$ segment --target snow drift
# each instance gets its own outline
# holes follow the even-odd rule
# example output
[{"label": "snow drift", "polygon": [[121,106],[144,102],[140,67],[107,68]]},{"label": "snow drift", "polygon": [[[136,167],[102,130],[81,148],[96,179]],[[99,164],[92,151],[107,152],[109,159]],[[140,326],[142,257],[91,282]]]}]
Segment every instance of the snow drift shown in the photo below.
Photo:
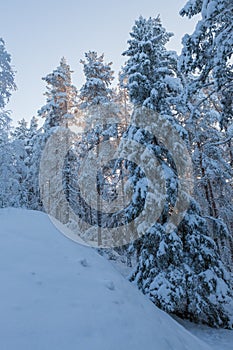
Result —
[{"label": "snow drift", "polygon": [[2,209],[0,213],[0,244],[1,248],[0,261],[0,276],[1,280],[0,295],[0,349],[5,350],[61,350],[65,349],[92,350],[139,350],[143,349],[164,350],[208,350],[208,346],[191,334],[166,314],[157,308],[115,270],[104,258],[100,256],[92,249],[73,242],[62,235],[52,224],[47,215],[33,211],[10,209]]}]

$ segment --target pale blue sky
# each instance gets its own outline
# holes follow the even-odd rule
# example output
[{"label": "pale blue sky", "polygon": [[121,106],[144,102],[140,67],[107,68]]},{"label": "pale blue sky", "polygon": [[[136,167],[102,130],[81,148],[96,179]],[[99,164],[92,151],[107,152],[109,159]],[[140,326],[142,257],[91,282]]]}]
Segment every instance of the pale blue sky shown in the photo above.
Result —
[{"label": "pale blue sky", "polygon": [[24,118],[29,120],[45,102],[43,94],[45,90],[45,83],[40,79],[58,66],[61,57],[65,56],[74,71],[73,82],[79,88],[83,82],[82,66],[79,62],[86,51],[95,50],[100,54],[104,52],[107,61],[113,61],[113,69],[118,72],[125,59],[121,54],[127,47],[127,40],[135,19],[142,15],[146,17],[160,15],[163,23],[167,30],[176,33],[167,48],[181,51],[181,39],[184,34],[192,32],[196,21],[179,17],[179,11],[187,0],[120,0],[116,1],[106,0],[95,1],[91,0],[42,0],[38,1],[28,0],[0,0],[0,11],[1,15],[0,28],[0,36],[5,40],[7,49],[11,56],[16,72],[16,82],[19,90],[14,93],[8,106],[12,111],[12,116],[14,121]]}]

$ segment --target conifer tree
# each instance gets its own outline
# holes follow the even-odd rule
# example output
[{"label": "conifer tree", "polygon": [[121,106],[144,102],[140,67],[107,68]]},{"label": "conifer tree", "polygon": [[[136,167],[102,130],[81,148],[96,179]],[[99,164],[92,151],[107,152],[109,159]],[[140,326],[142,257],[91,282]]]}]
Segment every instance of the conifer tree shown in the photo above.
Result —
[{"label": "conifer tree", "polygon": [[[232,64],[233,26],[232,22],[233,4],[231,0],[189,0],[180,12],[181,16],[186,16],[190,18],[197,14],[201,14],[201,18],[198,22],[194,31],[191,35],[186,34],[183,39],[183,47],[180,64],[181,68],[186,72],[196,72],[195,78],[190,87],[190,94],[203,87],[203,85],[212,86],[215,91],[221,92],[221,101],[223,109],[221,116],[221,124],[222,128],[227,128],[230,121],[232,121],[233,114],[232,107],[232,100],[233,88],[232,77],[233,79]],[[210,80],[210,74],[214,78]]]},{"label": "conifer tree", "polygon": [[[143,292],[149,296],[158,306],[167,311],[192,320],[209,324],[215,326],[231,327],[231,317],[229,313],[229,307],[232,296],[229,274],[220,259],[216,245],[208,236],[206,221],[202,216],[196,202],[190,198],[190,206],[180,224],[167,232],[166,226],[176,201],[179,180],[177,176],[176,167],[172,159],[172,150],[166,150],[161,142],[144,131],[131,126],[125,136],[143,144],[152,150],[163,168],[166,187],[166,202],[160,218],[134,244],[138,254],[138,263],[131,277],[131,281],[135,282]],[[187,133],[174,117],[179,118],[180,107],[178,104],[182,90],[180,75],[177,68],[177,56],[173,53],[168,52],[164,46],[170,37],[162,26],[159,18],[146,20],[141,17],[134,25],[129,42],[129,48],[124,54],[129,56],[126,66],[129,94],[133,103],[137,106],[144,106],[159,113],[179,132],[180,136],[187,140]],[[139,171],[139,166],[133,168],[132,177],[137,178]],[[142,189],[138,192],[137,205],[141,205],[140,196]],[[219,285],[224,287],[219,290]],[[194,288],[198,280],[198,286]],[[135,229],[140,230],[140,226]]]},{"label": "conifer tree", "polygon": [[[57,156],[60,147],[62,151],[68,143],[67,134],[69,123],[74,121],[77,95],[77,90],[72,83],[71,76],[72,71],[64,58],[62,58],[59,66],[51,73],[42,79],[45,80],[47,84],[47,92],[45,93],[47,102],[38,112],[39,116],[45,118],[43,129],[42,139],[39,142],[44,150],[46,141],[48,141],[50,136],[58,130],[60,126],[60,134],[61,139],[56,141],[52,151],[48,156],[52,158],[47,161],[54,165],[58,172],[55,176],[60,176],[59,172],[64,160]],[[63,223],[67,223],[69,219],[69,208],[65,202],[60,202],[64,190],[62,182],[58,188],[55,179],[50,179],[46,185],[46,188],[41,189],[41,194],[47,204],[46,207],[50,214],[54,216]],[[54,201],[53,207],[50,207],[50,203],[53,195]]]},{"label": "conifer tree", "polygon": [[112,94],[112,90],[110,86],[113,79],[113,72],[111,68],[112,63],[104,63],[104,53],[99,57],[96,51],[90,51],[85,54],[85,60],[80,61],[83,65],[84,72],[86,81],[80,90],[80,94],[79,96],[82,103],[81,106],[84,108],[94,105],[102,104],[110,102]]},{"label": "conifer tree", "polygon": [[189,133],[189,137],[192,141],[193,156],[196,179],[195,194],[204,214],[209,222],[209,234],[216,240],[222,257],[231,268],[233,264],[232,225],[233,204],[232,199],[233,195],[232,190],[233,154],[231,129],[233,113],[232,108],[233,79],[232,62],[232,37],[233,31],[232,20],[233,6],[231,1],[225,0],[208,1],[195,0],[187,2],[180,14],[190,18],[196,14],[201,13],[201,18],[198,22],[194,31],[191,35],[185,35],[183,39],[183,48],[179,63],[180,69],[185,77],[185,89],[182,97],[186,108],[187,117],[185,121],[185,126]]},{"label": "conifer tree", "polygon": [[15,197],[14,196],[15,192],[17,192],[17,184],[15,180],[14,155],[9,136],[10,136],[10,131],[11,129],[10,124],[11,120],[9,116],[9,113],[3,110],[0,110],[0,176],[1,180],[0,185],[0,207],[14,206]]},{"label": "conifer tree", "polygon": [[47,102],[38,112],[39,116],[45,118],[44,129],[46,134],[46,131],[51,132],[53,127],[61,126],[66,124],[69,120],[74,118],[74,114],[73,114],[76,104],[77,91],[71,81],[71,74],[72,72],[69,65],[66,62],[65,58],[62,58],[59,66],[52,72],[42,79],[47,83],[47,91],[45,94]]},{"label": "conifer tree", "polygon": [[12,92],[16,89],[16,86],[14,80],[15,73],[12,68],[11,63],[11,57],[9,53],[7,51],[5,47],[5,43],[3,39],[1,37],[0,39],[0,83],[1,81],[0,88],[0,108],[4,108],[7,102],[8,102]]},{"label": "conifer tree", "polygon": [[[103,209],[101,197],[103,195],[102,190],[101,174],[96,174],[95,188],[97,193],[95,206],[96,210],[93,209],[91,205],[87,205],[91,202],[92,193],[85,192],[84,199],[82,198],[79,186],[77,188],[77,181],[76,176],[82,169],[82,161],[88,153],[93,151],[97,159],[100,155],[100,144],[103,140],[107,141],[114,132],[115,128],[108,125],[105,121],[106,117],[103,112],[105,107],[107,110],[112,105],[113,91],[111,84],[113,77],[113,72],[111,68],[112,63],[104,63],[104,54],[98,56],[97,52],[90,51],[85,54],[85,60],[80,61],[83,65],[83,69],[85,77],[85,84],[80,88],[79,101],[79,113],[83,122],[83,132],[82,137],[75,146],[72,157],[76,157],[76,170],[73,179],[73,185],[71,189],[73,196],[78,195],[78,200],[79,206],[76,205],[76,210],[81,218],[88,223],[97,227],[97,237],[94,237],[94,240],[98,241],[98,245],[102,245],[101,238],[101,222],[102,218],[101,211]],[[79,176],[80,183],[84,182],[86,187],[88,181],[86,172]],[[76,122],[80,122],[80,118],[78,114]]]},{"label": "conifer tree", "polygon": [[28,140],[28,133],[27,122],[23,119],[18,121],[18,125],[12,133],[12,139],[11,146],[13,151],[14,157],[14,163],[15,173],[14,179],[17,186],[17,190],[14,194],[15,200],[14,206],[24,208],[28,208],[27,193],[27,181],[26,181],[28,170],[27,164],[28,160],[27,146]]},{"label": "conifer tree", "polygon": [[14,80],[15,73],[12,68],[11,61],[11,57],[5,48],[5,44],[4,40],[0,37],[0,176],[1,180],[0,189],[0,207],[10,206],[14,204],[14,200],[13,196],[16,188],[15,189],[16,184],[14,180],[13,151],[11,147],[9,137],[11,125],[10,127],[11,120],[10,117],[9,112],[5,111],[4,109],[12,93],[16,88]]},{"label": "conifer tree", "polygon": [[41,151],[42,135],[42,130],[38,128],[38,121],[36,117],[32,117],[29,128],[28,127],[27,147],[26,145],[27,155],[26,164],[28,169],[27,174],[27,201],[29,209],[38,210],[42,210],[42,205],[40,196],[39,185],[39,166]]}]

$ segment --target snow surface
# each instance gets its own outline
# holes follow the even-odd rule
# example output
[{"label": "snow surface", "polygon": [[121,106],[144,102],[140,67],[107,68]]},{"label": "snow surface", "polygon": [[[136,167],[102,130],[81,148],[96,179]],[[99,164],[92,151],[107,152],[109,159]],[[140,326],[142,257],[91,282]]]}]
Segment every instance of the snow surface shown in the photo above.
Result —
[{"label": "snow surface", "polygon": [[112,265],[92,249],[73,242],[62,235],[52,224],[47,215],[38,212],[15,209],[1,209],[0,214],[1,223],[0,228],[1,253],[0,258],[0,350],[7,350],[70,350],[74,349],[83,350],[137,350],[142,349],[165,350],[206,350],[210,348],[186,330],[169,316],[157,308],[119,273]]},{"label": "snow surface", "polygon": [[208,344],[210,345],[212,350],[232,350],[233,348],[233,332],[232,330],[222,329],[216,329],[208,327],[209,326],[199,325],[195,324],[186,320],[183,320],[177,317],[175,317],[176,320],[194,335],[203,340]]}]

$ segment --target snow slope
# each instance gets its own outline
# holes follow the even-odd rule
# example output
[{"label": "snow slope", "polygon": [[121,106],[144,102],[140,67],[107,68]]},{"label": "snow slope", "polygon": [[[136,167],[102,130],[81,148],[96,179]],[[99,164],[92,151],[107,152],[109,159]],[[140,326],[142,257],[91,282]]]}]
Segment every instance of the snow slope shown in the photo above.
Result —
[{"label": "snow slope", "polygon": [[195,324],[186,320],[183,320],[177,317],[175,317],[176,320],[193,334],[199,338],[204,340],[207,344],[209,344],[212,350],[232,350],[233,348],[233,332],[232,330],[222,329],[216,329],[208,327],[209,326]]},{"label": "snow slope", "polygon": [[116,271],[104,258],[100,256],[92,249],[73,242],[58,232],[46,215],[38,212],[10,209],[2,209],[0,213],[0,320],[0,350],[7,350],[114,350],[139,350],[143,349],[164,350],[208,350],[208,346],[191,334],[166,314],[158,309]]}]

